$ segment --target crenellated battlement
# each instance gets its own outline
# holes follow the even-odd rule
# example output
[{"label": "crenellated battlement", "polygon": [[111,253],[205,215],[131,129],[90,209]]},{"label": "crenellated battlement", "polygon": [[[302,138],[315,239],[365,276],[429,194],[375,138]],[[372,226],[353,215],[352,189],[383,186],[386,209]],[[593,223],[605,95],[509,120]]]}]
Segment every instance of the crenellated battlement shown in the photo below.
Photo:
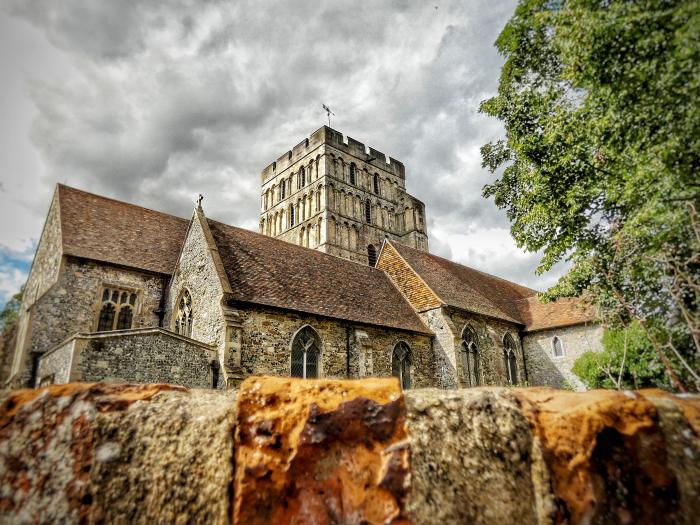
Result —
[{"label": "crenellated battlement", "polygon": [[262,170],[261,177],[263,183],[283,171],[314,150],[325,144],[371,164],[403,179],[405,178],[405,167],[401,162],[351,137],[345,136],[340,132],[324,125]]}]

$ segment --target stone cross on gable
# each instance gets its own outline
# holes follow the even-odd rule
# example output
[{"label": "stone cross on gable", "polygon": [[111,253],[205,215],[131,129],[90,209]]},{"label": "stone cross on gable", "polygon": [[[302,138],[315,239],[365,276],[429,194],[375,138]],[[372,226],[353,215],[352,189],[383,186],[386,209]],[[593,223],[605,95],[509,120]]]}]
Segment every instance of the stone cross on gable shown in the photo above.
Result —
[{"label": "stone cross on gable", "polygon": [[200,193],[198,196],[197,200],[197,204],[198,208],[201,208],[201,204],[204,198],[204,196]]}]

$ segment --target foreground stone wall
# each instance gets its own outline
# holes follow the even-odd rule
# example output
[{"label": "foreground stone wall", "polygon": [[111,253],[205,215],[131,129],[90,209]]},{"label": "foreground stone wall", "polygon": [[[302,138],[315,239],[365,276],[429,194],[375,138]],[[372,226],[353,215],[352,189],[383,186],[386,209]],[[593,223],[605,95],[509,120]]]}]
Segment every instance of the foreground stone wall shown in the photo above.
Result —
[{"label": "foreground stone wall", "polygon": [[239,392],[190,390],[164,385],[124,385],[74,384],[0,393],[0,523],[339,523],[404,524],[461,523],[498,524],[696,523],[700,510],[700,400],[699,396],[675,396],[656,390],[633,392],[599,391],[580,393],[541,389],[414,390],[402,394],[396,380],[309,381],[280,378],[247,379]]}]

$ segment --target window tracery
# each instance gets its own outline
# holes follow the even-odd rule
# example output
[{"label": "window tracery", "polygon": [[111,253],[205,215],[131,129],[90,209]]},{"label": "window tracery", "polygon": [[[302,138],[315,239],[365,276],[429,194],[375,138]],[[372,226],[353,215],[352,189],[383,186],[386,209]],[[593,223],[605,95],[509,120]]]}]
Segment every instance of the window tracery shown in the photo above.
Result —
[{"label": "window tracery", "polygon": [[177,305],[177,313],[175,321],[175,333],[192,338],[193,314],[191,294],[186,288],[182,293]]},{"label": "window tracery", "polygon": [[402,389],[411,389],[411,362],[412,364],[411,350],[407,343],[401,341],[395,345],[392,354],[392,375],[399,378]]},{"label": "window tracery", "polygon": [[462,356],[465,375],[469,387],[479,386],[481,383],[480,357],[478,345],[478,337],[476,332],[472,326],[468,325],[464,328],[462,335]]},{"label": "window tracery", "polygon": [[103,288],[101,306],[98,319],[97,332],[106,331],[131,329],[133,324],[133,315],[137,300],[137,295],[135,292],[109,287]]},{"label": "window tracery", "polygon": [[508,381],[512,385],[518,385],[518,376],[516,354],[517,345],[510,334],[506,334],[503,339],[504,362]]},{"label": "window tracery", "polygon": [[319,373],[318,360],[321,347],[320,339],[315,330],[308,325],[297,332],[292,341],[291,370],[291,377],[310,378],[317,378]]}]

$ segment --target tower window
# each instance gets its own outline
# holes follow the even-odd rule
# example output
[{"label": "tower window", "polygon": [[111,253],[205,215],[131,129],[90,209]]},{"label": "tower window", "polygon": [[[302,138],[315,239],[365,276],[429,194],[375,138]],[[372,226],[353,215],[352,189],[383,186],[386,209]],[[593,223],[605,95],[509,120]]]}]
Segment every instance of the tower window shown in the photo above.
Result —
[{"label": "tower window", "polygon": [[284,180],[283,180],[280,185],[279,188],[280,188],[279,193],[280,191],[280,200],[284,199],[286,195],[286,185]]},{"label": "tower window", "polygon": [[300,187],[302,187],[303,188],[306,184],[306,173],[304,167],[301,167],[299,174]]},{"label": "tower window", "polygon": [[356,167],[354,163],[351,163],[350,168],[350,184],[355,185],[356,185]]},{"label": "tower window", "polygon": [[320,340],[315,330],[308,326],[306,326],[297,333],[292,342],[291,368],[290,372],[292,377],[309,378],[317,378],[319,374],[318,360],[321,347]]},{"label": "tower window", "polygon": [[135,307],[137,298],[137,294],[133,292],[111,288],[104,288],[102,294],[102,303],[98,319],[97,328],[97,332],[106,331],[131,329],[133,324],[133,311]]},{"label": "tower window", "polygon": [[368,199],[365,203],[365,219],[367,223],[371,223],[371,204],[369,200]]},{"label": "tower window", "polygon": [[379,195],[380,191],[380,180],[379,175],[375,173],[374,176],[374,183],[373,181],[374,187],[374,193],[378,195]]},{"label": "tower window", "polygon": [[376,249],[374,245],[370,244],[367,248],[368,258],[368,265],[372,267],[376,266],[377,258],[377,254]]},{"label": "tower window", "polygon": [[290,227],[293,227],[295,224],[295,208],[293,204],[291,205],[290,206],[289,213],[290,223]]}]

